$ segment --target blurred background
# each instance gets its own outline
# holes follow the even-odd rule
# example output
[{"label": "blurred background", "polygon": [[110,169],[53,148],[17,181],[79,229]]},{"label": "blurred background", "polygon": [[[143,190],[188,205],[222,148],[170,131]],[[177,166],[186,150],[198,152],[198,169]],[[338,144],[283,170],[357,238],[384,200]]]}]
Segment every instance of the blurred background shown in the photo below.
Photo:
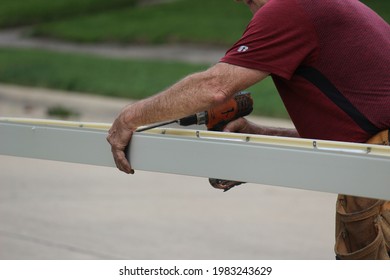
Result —
[{"label": "blurred background", "polygon": [[[210,188],[206,179],[142,172],[130,178],[113,169],[0,156],[0,259],[333,259],[333,210],[335,195],[248,184],[223,194]],[[190,73],[203,70],[214,64],[241,35],[252,15],[246,6],[230,0],[196,1],[188,0],[26,0],[22,1],[2,0],[0,4],[0,116],[32,117],[112,122],[119,110],[129,102],[155,94]],[[270,79],[251,89],[255,102],[253,121],[282,126],[292,126]],[[390,18],[390,2],[366,0],[364,2],[389,22]]]},{"label": "blurred background", "polygon": [[[0,7],[0,83],[74,91],[106,96],[139,99],[158,92],[187,74],[204,69],[216,62],[224,53],[241,35],[251,16],[246,6],[229,0],[197,1],[183,0],[178,1],[160,0],[60,0],[56,1],[42,0],[29,0],[23,1],[1,0]],[[254,114],[282,118],[288,118],[286,113],[271,81],[270,80],[252,89],[255,100]],[[385,1],[363,0],[388,21],[390,19],[389,4]],[[54,108],[49,114],[61,113],[61,108]]]}]

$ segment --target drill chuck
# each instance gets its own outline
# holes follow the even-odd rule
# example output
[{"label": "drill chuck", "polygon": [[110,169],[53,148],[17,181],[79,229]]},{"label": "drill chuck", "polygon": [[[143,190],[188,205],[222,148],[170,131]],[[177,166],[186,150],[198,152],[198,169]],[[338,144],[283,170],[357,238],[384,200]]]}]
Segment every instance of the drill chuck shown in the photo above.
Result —
[{"label": "drill chuck", "polygon": [[196,114],[185,117],[178,120],[178,124],[182,126],[197,125],[207,124],[207,111],[203,112],[200,112]]},{"label": "drill chuck", "polygon": [[182,126],[187,126],[197,124],[197,117],[195,113],[194,115],[192,115],[182,118],[178,120],[178,124]]}]

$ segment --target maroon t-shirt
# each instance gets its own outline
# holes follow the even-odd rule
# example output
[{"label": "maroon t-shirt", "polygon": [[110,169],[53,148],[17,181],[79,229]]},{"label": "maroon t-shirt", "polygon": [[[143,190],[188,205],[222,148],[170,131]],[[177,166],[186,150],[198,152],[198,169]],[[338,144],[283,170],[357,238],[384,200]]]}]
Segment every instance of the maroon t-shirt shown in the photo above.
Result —
[{"label": "maroon t-shirt", "polygon": [[356,142],[364,142],[373,134],[381,130],[390,128],[390,26],[372,10],[357,0],[329,1],[295,0],[270,0],[253,17],[242,37],[226,54],[220,61],[248,68],[270,72],[283,101],[301,137]]}]

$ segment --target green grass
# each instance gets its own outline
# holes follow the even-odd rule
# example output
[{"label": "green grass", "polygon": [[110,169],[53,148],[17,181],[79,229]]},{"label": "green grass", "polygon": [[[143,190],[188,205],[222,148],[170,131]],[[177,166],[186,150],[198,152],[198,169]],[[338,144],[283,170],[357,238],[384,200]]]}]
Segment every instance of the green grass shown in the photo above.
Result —
[{"label": "green grass", "polygon": [[79,117],[80,115],[80,113],[70,108],[65,107],[61,105],[57,105],[47,108],[46,114],[49,115],[47,116],[63,119],[68,119],[72,117]]},{"label": "green grass", "polygon": [[242,4],[238,4],[232,0],[195,1],[191,0],[181,0],[176,2],[144,7],[139,7],[107,12],[39,25],[34,28],[32,34],[36,36],[43,36],[81,42],[97,42],[114,41],[124,43],[132,42],[157,44],[162,43],[186,43],[209,44],[230,45],[240,37],[251,16],[249,10]]},{"label": "green grass", "polygon": [[69,54],[35,50],[26,50],[0,49],[0,81],[7,83],[12,83],[42,87],[65,89],[63,90],[90,92],[110,96],[137,99],[150,95],[165,88],[187,74],[204,69],[206,66],[181,63],[160,62],[136,60],[130,60],[103,58],[95,56]]},{"label": "green grass", "polygon": [[389,1],[377,0],[362,0],[361,2],[365,3],[368,6],[378,13],[381,16],[389,23],[390,23],[390,3]]},{"label": "green grass", "polygon": [[95,13],[99,11],[108,11],[112,9],[116,9],[122,7],[126,7],[133,6],[137,0],[109,0],[111,1],[103,0],[0,0],[0,27],[20,26],[21,25],[32,24],[47,21],[52,21],[67,17],[73,17],[88,14]]},{"label": "green grass", "polygon": [[[0,49],[0,82],[30,86],[50,88],[84,92],[116,97],[121,97],[133,99],[141,99],[161,91],[188,74],[206,69],[209,65],[198,65],[174,62],[159,62],[143,60],[133,60],[113,59],[91,56],[59,53],[35,50]],[[255,100],[254,113],[282,118],[287,116],[270,78],[261,85],[253,87],[251,91]]]},{"label": "green grass", "polygon": [[[245,5],[236,3],[232,0],[197,1],[189,0],[183,0],[170,3],[147,7],[138,7],[88,15],[66,20],[43,24],[35,27],[31,33],[36,36],[43,36],[81,42],[97,42],[112,41],[124,43],[149,43],[153,44],[168,43],[187,43],[224,45],[229,46],[239,38],[251,17],[250,13]],[[375,10],[390,23],[390,5],[389,1],[368,0],[364,1]]]}]

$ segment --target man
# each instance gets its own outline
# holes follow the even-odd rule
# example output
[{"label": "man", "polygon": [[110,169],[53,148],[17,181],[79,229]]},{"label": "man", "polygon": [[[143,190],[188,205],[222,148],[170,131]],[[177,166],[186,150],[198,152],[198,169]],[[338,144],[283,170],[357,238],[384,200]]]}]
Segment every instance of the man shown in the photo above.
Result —
[{"label": "man", "polygon": [[[125,156],[124,151],[134,130],[139,126],[161,121],[180,118],[204,110],[229,98],[235,93],[245,89],[271,75],[296,129],[283,129],[257,126],[242,118],[229,124],[224,130],[236,132],[298,137],[378,144],[388,144],[390,121],[390,26],[375,13],[357,0],[312,1],[308,0],[244,0],[254,15],[242,37],[219,62],[206,71],[190,75],[159,94],[125,107],[113,124],[108,137],[117,167],[127,173],[134,173]],[[378,200],[340,195],[337,202],[335,251],[338,259],[389,259],[390,241],[390,203]]]}]

